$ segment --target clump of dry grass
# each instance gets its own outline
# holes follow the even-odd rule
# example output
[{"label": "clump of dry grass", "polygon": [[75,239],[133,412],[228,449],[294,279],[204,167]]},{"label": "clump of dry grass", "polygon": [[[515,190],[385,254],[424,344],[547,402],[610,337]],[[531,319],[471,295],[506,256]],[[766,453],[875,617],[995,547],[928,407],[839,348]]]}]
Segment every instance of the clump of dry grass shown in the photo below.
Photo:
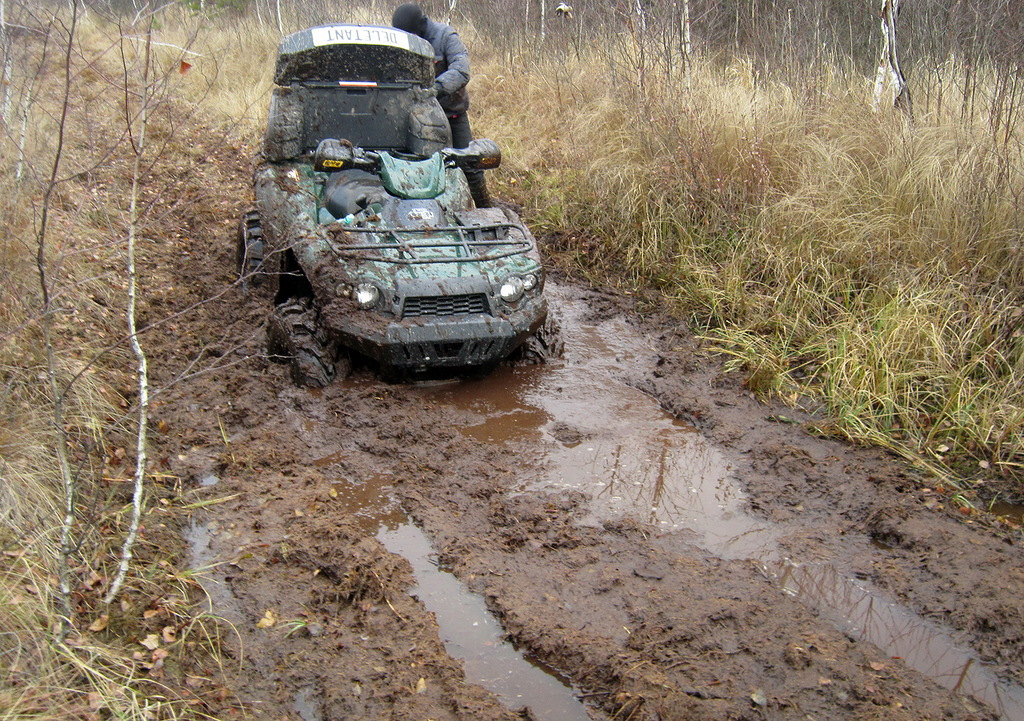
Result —
[{"label": "clump of dry grass", "polygon": [[968,478],[998,469],[1009,478],[1024,479],[1024,338],[1024,255],[1021,251],[1024,160],[1018,128],[981,113],[968,121],[955,112],[961,98],[921,104],[917,122],[872,109],[866,80],[837,65],[815,69],[813,91],[758,78],[746,64],[696,63],[687,84],[645,83],[646,92],[612,74],[602,56],[592,53],[582,58],[542,58],[504,67],[489,59],[475,93],[478,131],[498,138],[508,150],[497,185],[526,204],[538,229],[554,237],[566,263],[608,282],[657,288],[665,300],[750,374],[752,384],[765,391],[810,394],[824,401],[844,434],[950,467]]}]

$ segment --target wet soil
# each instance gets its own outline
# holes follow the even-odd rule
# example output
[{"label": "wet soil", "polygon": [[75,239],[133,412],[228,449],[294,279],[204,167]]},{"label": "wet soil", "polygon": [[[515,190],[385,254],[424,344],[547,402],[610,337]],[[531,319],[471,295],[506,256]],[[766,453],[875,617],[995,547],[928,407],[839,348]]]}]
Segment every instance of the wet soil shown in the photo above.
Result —
[{"label": "wet soil", "polygon": [[189,210],[188,230],[148,255],[148,320],[174,316],[146,336],[158,392],[153,417],[161,472],[179,477],[200,505],[183,531],[211,613],[222,619],[223,664],[199,670],[233,691],[203,700],[217,718],[326,719],[1024,719],[1024,557],[1017,539],[999,527],[952,511],[948,498],[891,457],[808,432],[826,421],[813,413],[759,402],[672,320],[637,316],[630,298],[561,280],[548,288],[564,330],[565,359],[543,366],[503,367],[483,378],[401,385],[383,383],[367,367],[320,391],[296,388],[286,368],[264,358],[264,325],[270,301],[264,291],[234,285],[233,231],[248,198],[247,149],[225,148],[210,167],[226,197]]}]

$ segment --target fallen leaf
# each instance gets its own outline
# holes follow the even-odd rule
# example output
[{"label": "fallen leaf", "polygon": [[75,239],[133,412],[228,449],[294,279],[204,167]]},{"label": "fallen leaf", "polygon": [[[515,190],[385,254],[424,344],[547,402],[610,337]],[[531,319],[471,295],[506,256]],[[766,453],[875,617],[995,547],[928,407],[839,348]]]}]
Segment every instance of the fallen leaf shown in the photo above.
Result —
[{"label": "fallen leaf", "polygon": [[751,700],[757,705],[763,707],[767,705],[767,700],[764,691],[761,689],[756,689],[751,695]]},{"label": "fallen leaf", "polygon": [[148,620],[154,617],[160,613],[162,609],[147,609],[143,614],[143,619]]},{"label": "fallen leaf", "polygon": [[888,667],[884,663],[875,661],[869,664],[872,669],[876,671],[881,671]]},{"label": "fallen leaf", "polygon": [[191,64],[181,59],[179,67],[179,73],[182,75],[186,74],[192,66]]},{"label": "fallen leaf", "polygon": [[265,629],[273,627],[277,623],[277,619],[272,610],[267,610],[263,618],[258,621],[256,625],[258,628]]},{"label": "fallen leaf", "polygon": [[338,493],[336,489],[332,487],[328,492],[328,495],[332,498],[337,498],[339,494]]},{"label": "fallen leaf", "polygon": [[162,630],[161,634],[163,642],[167,644],[175,643],[176,637],[176,632],[174,626],[165,626]]},{"label": "fallen leaf", "polygon": [[832,684],[832,680],[831,679],[823,678],[819,678],[819,685],[825,686],[828,685]]},{"label": "fallen leaf", "polygon": [[421,677],[418,681],[416,685],[416,693],[425,693],[427,686],[425,678]]},{"label": "fallen leaf", "polygon": [[100,632],[106,629],[109,623],[109,614],[103,614],[96,619],[88,628],[89,631],[94,632]]},{"label": "fallen leaf", "polygon": [[149,634],[142,640],[138,642],[151,651],[156,650],[160,645],[159,635],[155,634]]},{"label": "fallen leaf", "polygon": [[152,661],[161,661],[168,656],[170,652],[166,649],[162,648],[159,648],[152,651]]}]

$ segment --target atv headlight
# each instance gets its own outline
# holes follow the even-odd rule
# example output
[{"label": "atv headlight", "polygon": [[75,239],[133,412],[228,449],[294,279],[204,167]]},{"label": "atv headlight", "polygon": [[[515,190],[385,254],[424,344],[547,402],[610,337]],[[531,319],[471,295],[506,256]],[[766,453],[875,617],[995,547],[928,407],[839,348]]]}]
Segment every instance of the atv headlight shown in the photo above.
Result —
[{"label": "atv headlight", "polygon": [[531,273],[524,275],[523,279],[524,291],[531,291],[538,287],[539,282],[538,275]]},{"label": "atv headlight", "polygon": [[498,293],[504,302],[513,303],[519,300],[524,295],[525,285],[523,279],[518,276],[509,276],[502,284]]},{"label": "atv headlight", "polygon": [[377,286],[370,283],[360,283],[355,288],[353,294],[353,298],[359,307],[363,309],[369,309],[377,305],[381,297],[381,293]]}]

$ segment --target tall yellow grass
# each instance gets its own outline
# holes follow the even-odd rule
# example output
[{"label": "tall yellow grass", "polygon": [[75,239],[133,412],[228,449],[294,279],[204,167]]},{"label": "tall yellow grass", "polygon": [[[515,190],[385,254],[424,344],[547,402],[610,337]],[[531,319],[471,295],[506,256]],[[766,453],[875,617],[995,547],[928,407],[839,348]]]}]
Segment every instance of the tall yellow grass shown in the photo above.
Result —
[{"label": "tall yellow grass", "polygon": [[743,367],[758,390],[810,395],[823,401],[846,436],[890,447],[911,457],[940,461],[968,479],[997,470],[1012,478],[1024,478],[1024,251],[1022,247],[1024,178],[1020,128],[984,111],[964,121],[961,98],[930,94],[913,123],[890,111],[873,109],[868,80],[836,65],[809,70],[806,88],[760,79],[746,63],[695,62],[687,82],[638,84],[614,77],[601,54],[490,58],[484,52],[474,89],[476,131],[498,138],[508,151],[497,186],[527,205],[538,230],[558,239],[552,245],[572,267],[612,283],[657,288],[666,303]]}]

